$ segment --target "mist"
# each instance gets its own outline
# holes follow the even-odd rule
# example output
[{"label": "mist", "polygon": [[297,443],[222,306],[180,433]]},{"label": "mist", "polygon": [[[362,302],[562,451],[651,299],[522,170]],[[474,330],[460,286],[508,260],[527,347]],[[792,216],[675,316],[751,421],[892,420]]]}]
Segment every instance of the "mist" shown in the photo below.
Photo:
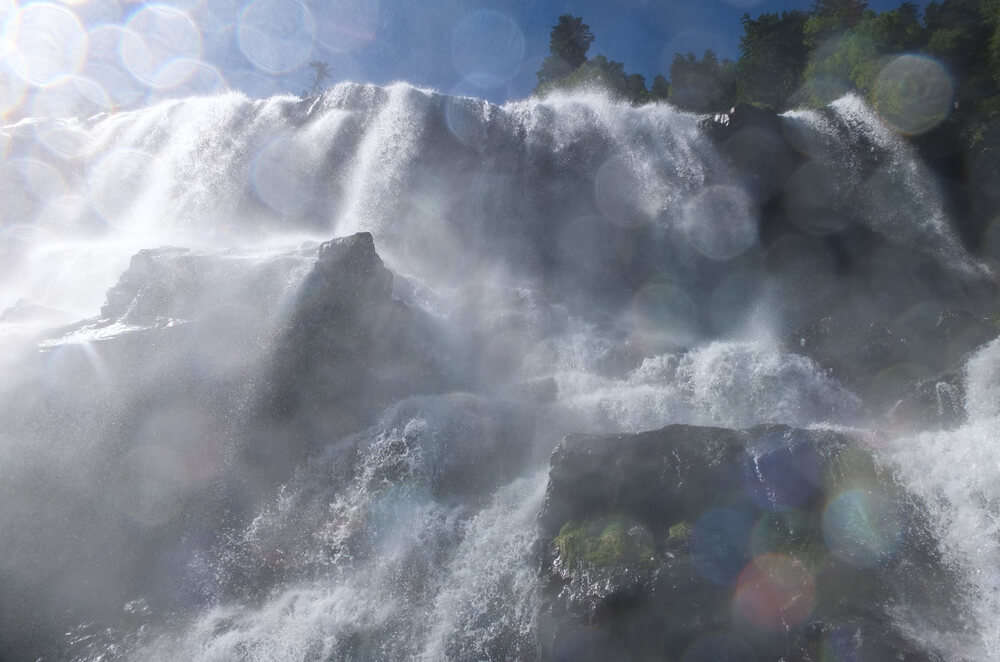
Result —
[{"label": "mist", "polygon": [[[857,97],[847,96],[818,111],[795,111],[744,127],[682,112],[664,103],[633,107],[590,91],[498,104],[396,84],[387,87],[342,83],[315,97],[252,99],[238,93],[170,100],[145,108],[78,119],[27,119],[3,128],[0,294],[0,451],[3,498],[0,502],[0,637],[5,657],[84,660],[533,659],[543,587],[538,577],[536,520],[545,496],[549,454],[569,432],[633,433],[679,423],[740,429],[763,423],[857,431],[930,503],[944,553],[970,584],[967,630],[920,629],[925,613],[897,615],[932,650],[950,649],[954,659],[986,659],[997,650],[993,571],[978,572],[998,551],[988,531],[968,536],[993,517],[989,473],[959,489],[956,466],[990,463],[992,364],[994,323],[983,315],[996,293],[993,271],[957,235],[941,185],[912,149]],[[969,411],[952,431],[923,431],[947,389]],[[939,401],[913,404],[927,380]],[[967,375],[941,377],[973,355]]]}]

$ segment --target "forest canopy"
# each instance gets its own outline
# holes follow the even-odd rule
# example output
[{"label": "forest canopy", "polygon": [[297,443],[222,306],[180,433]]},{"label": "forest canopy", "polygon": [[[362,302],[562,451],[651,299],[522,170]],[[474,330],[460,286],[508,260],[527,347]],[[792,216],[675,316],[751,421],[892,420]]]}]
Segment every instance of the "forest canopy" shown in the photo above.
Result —
[{"label": "forest canopy", "polygon": [[[1000,0],[946,0],[930,3],[923,12],[913,2],[904,2],[895,9],[877,13],[861,0],[816,0],[809,12],[793,11],[743,16],[738,60],[721,59],[713,52],[675,54],[668,72],[657,75],[648,87],[644,75],[627,73],[623,64],[601,55],[587,56],[595,37],[583,18],[563,14],[551,31],[550,52],[539,71],[536,94],[544,95],[554,90],[598,86],[636,105],[665,100],[684,110],[706,113],[723,111],[742,103],[779,111],[794,107],[818,107],[852,90],[864,96],[881,112],[891,114],[902,103],[927,105],[931,115],[955,108],[986,118],[1000,113]],[[910,127],[896,127],[906,134]]]}]

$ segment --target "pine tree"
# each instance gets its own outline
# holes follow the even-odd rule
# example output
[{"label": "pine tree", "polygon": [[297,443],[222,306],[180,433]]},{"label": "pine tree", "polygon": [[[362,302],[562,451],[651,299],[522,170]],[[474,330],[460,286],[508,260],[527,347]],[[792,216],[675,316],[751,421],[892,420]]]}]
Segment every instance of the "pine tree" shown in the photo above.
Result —
[{"label": "pine tree", "polygon": [[587,61],[586,54],[595,38],[589,26],[583,22],[582,18],[566,14],[559,17],[558,22],[552,29],[550,35],[550,55],[545,58],[540,69],[537,74],[539,85],[557,81],[571,74]]},{"label": "pine tree", "polygon": [[566,14],[559,17],[557,25],[553,27],[550,36],[550,53],[562,59],[574,69],[582,65],[586,60],[586,54],[595,38],[589,26],[583,22],[582,18]]}]

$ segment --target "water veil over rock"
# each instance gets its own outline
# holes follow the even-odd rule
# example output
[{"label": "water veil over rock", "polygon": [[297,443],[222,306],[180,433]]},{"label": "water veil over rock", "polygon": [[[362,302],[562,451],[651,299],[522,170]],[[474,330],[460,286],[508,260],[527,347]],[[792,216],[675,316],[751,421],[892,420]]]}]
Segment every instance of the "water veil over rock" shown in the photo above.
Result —
[{"label": "water veil over rock", "polygon": [[[168,101],[145,109],[74,119],[28,120],[2,128],[0,273],[0,660],[139,660],[836,660],[979,661],[1000,656],[996,374],[996,280],[973,252],[929,166],[858,97],[843,97],[821,110],[776,114],[740,107],[728,116],[701,117],[658,103],[635,108],[584,92],[496,105],[396,84],[386,87],[344,83],[314,97],[253,100],[238,94]],[[72,136],[73,151],[53,149],[57,136]]]}]

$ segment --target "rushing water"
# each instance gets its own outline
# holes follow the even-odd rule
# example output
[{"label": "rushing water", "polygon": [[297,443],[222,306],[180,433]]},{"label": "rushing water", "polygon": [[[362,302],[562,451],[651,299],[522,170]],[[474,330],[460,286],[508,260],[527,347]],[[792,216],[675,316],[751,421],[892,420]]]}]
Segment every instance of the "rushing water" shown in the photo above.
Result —
[{"label": "rushing water", "polygon": [[[771,421],[800,425],[874,426],[861,396],[804,353],[810,339],[795,335],[818,308],[851,304],[860,315],[905,314],[935,300],[904,261],[871,259],[862,296],[820,240],[850,223],[863,226],[903,256],[912,253],[965,277],[982,271],[952,235],[936,183],[912,152],[856,97],[841,99],[823,112],[792,112],[782,119],[791,141],[813,162],[794,173],[789,205],[798,233],[766,244],[759,229],[767,185],[724,158],[693,117],[662,104],[631,108],[592,94],[512,102],[501,107],[397,84],[386,88],[343,83],[317,98],[250,99],[237,94],[165,102],[150,108],[89,118],[26,120],[3,129],[0,226],[0,342],[13,378],[0,388],[0,452],[6,489],[0,512],[0,576],[28,595],[41,584],[40,614],[67,597],[80,616],[63,645],[79,660],[488,659],[505,649],[530,658],[538,588],[532,554],[549,450],[562,434],[576,430],[638,431],[678,421],[736,427]],[[247,502],[245,516],[171,529],[184,500],[243,470],[234,451],[253,438],[254,403],[281,328],[315,259],[317,242],[358,231],[372,232],[378,252],[396,275],[392,297],[429,319],[427,351],[443,357],[462,393],[413,383],[407,396],[345,437],[310,440],[321,452]],[[968,581],[968,632],[919,634],[960,659],[988,659],[1000,653],[997,561],[996,346],[975,354],[966,369],[969,421],[956,430],[908,435],[882,445],[908,486],[929,501],[944,551]],[[496,458],[512,437],[529,447],[513,475],[475,490],[452,489],[455,457]],[[150,316],[130,298],[120,308],[106,295],[128,268],[134,276],[173,284]],[[126,581],[99,561],[103,550],[144,538],[157,557],[130,559],[141,578]],[[193,343],[159,343],[153,355],[117,354],[127,342],[205,318]],[[186,378],[213,386],[207,399],[186,399],[168,386]],[[888,312],[876,293],[883,287],[909,297],[905,311]],[[186,247],[137,262],[132,255],[162,245]],[[8,610],[4,627],[27,628]],[[52,329],[86,319],[69,332]]]}]

